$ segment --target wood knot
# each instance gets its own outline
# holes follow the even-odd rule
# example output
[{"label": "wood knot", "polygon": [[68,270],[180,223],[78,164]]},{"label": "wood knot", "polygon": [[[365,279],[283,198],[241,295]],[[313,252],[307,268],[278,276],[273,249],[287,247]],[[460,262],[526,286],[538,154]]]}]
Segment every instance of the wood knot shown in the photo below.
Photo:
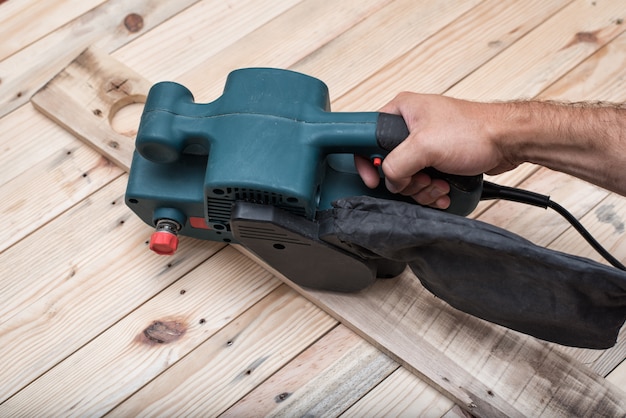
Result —
[{"label": "wood knot", "polygon": [[167,344],[179,340],[186,332],[187,328],[183,323],[176,321],[155,321],[143,331],[143,335],[147,340],[148,342],[158,344]]},{"label": "wood knot", "polygon": [[576,33],[573,38],[563,49],[566,49],[575,45],[582,43],[599,43],[598,35],[599,31],[587,32],[582,31]]},{"label": "wood knot", "polygon": [[283,392],[283,393],[278,394],[274,399],[276,403],[280,403],[284,401],[291,396],[291,393],[287,392]]},{"label": "wood knot", "polygon": [[129,32],[133,33],[137,32],[144,28],[144,23],[143,19],[141,15],[135,13],[131,13],[124,18],[124,25]]}]

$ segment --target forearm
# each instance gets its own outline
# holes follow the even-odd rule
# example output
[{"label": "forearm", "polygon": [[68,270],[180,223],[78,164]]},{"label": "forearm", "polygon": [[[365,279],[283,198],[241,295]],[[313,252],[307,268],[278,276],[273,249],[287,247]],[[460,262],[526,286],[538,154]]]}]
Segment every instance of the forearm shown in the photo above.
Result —
[{"label": "forearm", "polygon": [[504,156],[513,164],[528,162],[539,164],[555,170],[567,173],[626,196],[626,181],[623,177],[626,166],[626,108],[611,104],[563,104],[547,102],[513,102],[497,104],[497,111],[492,114],[490,120],[491,135]]}]

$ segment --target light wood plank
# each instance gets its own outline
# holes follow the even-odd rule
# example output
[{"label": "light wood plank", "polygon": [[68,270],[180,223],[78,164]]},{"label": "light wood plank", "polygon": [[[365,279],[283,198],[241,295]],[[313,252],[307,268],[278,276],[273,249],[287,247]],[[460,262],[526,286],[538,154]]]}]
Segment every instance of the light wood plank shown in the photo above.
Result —
[{"label": "light wood plank", "polygon": [[47,159],[33,166],[23,174],[0,186],[0,193],[3,197],[0,201],[0,216],[8,222],[7,227],[0,229],[0,253],[83,199],[122,174],[122,170],[115,166],[100,154],[87,147],[81,146],[77,139],[71,138],[74,143],[61,148]]},{"label": "light wood plank", "polygon": [[123,176],[41,228],[0,255],[0,358],[2,363],[0,369],[0,403],[95,337],[133,309],[165,288],[223,247],[219,244],[182,238],[181,243],[187,250],[168,258],[162,258],[147,250],[147,241],[151,232],[122,202],[127,178]]},{"label": "light wood plank", "polygon": [[626,30],[626,25],[620,24],[626,4],[625,0],[605,1],[575,1],[566,7],[493,59],[446,93],[455,97],[479,100],[509,100],[534,97],[607,43]]},{"label": "light wood plank", "polygon": [[122,168],[130,166],[134,149],[134,137],[114,131],[110,123],[120,109],[133,103],[143,103],[152,84],[141,76],[96,48],[89,48],[81,53],[76,59],[48,83],[34,96],[31,101],[36,108],[79,138],[91,138],[88,143]]},{"label": "light wood plank", "polygon": [[102,3],[106,0],[61,0],[51,1],[23,0],[4,3],[0,12],[0,37],[3,41],[0,45],[0,62],[21,49],[91,9]]},{"label": "light wood plank", "polygon": [[340,325],[334,329],[221,415],[223,417],[290,416],[336,416],[345,410],[400,366],[395,362],[345,327]]},{"label": "light wood plank", "polygon": [[538,96],[541,99],[546,99],[569,102],[586,101],[601,101],[621,103],[626,102],[626,32],[621,34],[598,50],[571,71],[551,85],[546,91]]},{"label": "light wood plank", "polygon": [[[280,15],[284,13],[294,14],[288,10],[299,4],[303,0],[241,0],[235,1],[213,0],[204,0],[197,3],[163,23],[141,37],[138,42],[131,42],[115,51],[112,56],[150,80],[174,80],[194,68],[209,68],[217,64],[209,58],[221,51],[233,50],[232,44],[275,19],[284,20]],[[353,16],[343,16],[348,23]],[[205,78],[203,82],[212,83],[211,78]],[[268,43],[266,47],[275,48],[275,44]],[[324,4],[319,3],[320,10]],[[340,13],[339,6],[336,13]]]},{"label": "light wood plank", "polygon": [[173,366],[165,373],[150,382],[139,392],[111,412],[109,416],[117,416],[158,415],[217,416],[245,394],[266,379],[291,358],[337,323],[322,311],[286,286],[282,286],[242,315]]},{"label": "light wood plank", "polygon": [[[208,339],[208,344],[229,353],[214,361],[233,373],[241,373],[243,378],[247,377],[244,370],[231,366],[243,360],[230,354],[234,349],[226,346],[223,336],[227,332],[236,347],[241,345],[254,355],[262,355],[258,365],[288,358],[290,350],[299,350],[299,344],[307,345],[306,338],[315,338],[315,326],[324,329],[324,317],[334,321],[316,307],[283,286],[282,290],[271,292],[280,284],[270,274],[232,249],[227,247],[104,332],[68,359],[0,405],[0,415],[36,416],[103,415],[160,373],[192,352],[183,363],[189,365],[195,355],[193,350]],[[261,339],[255,338],[265,333],[266,350],[260,351]],[[281,327],[277,326],[278,319],[290,319]],[[258,298],[270,294],[262,302],[257,303]],[[281,339],[283,343],[276,346],[274,338]],[[193,372],[198,371],[195,366],[186,370]],[[285,309],[289,315],[281,315]]]},{"label": "light wood plank", "polygon": [[179,77],[177,81],[189,88],[198,102],[212,101],[220,95],[229,72],[238,68],[264,66],[287,68],[337,37],[393,1],[391,0],[347,0],[339,2],[331,0],[305,0],[256,30],[229,46],[229,48],[214,55]]},{"label": "light wood plank", "polygon": [[445,415],[454,405],[451,401],[443,396],[436,390],[404,368],[399,368],[398,370],[343,414],[342,417],[387,416],[408,417],[437,417]]},{"label": "light wood plank", "polygon": [[[507,411],[511,412],[513,410],[507,409],[508,407],[507,406],[503,406],[496,401],[495,406],[487,405],[482,405],[482,403],[472,401],[468,403],[464,403],[465,407],[469,408],[473,410],[477,410],[475,409],[480,407],[479,412],[495,412],[499,410],[498,408],[502,408]],[[492,389],[489,389],[483,386],[481,388],[481,384],[478,384],[476,388],[472,388],[477,390],[472,390],[472,394],[478,394],[479,397],[481,393],[484,398],[481,402],[485,402],[487,404],[490,402],[485,399],[489,399],[487,396],[489,392]],[[583,380],[588,378],[584,372],[581,373],[574,373],[574,374],[572,378],[575,382],[576,380],[577,379],[583,379]],[[458,399],[461,399],[466,401],[468,400],[467,396],[467,392],[459,393],[458,388],[456,388]],[[561,360],[557,360],[561,357],[551,355],[548,352],[547,357],[550,360],[549,363],[563,361]],[[530,351],[532,352],[530,353],[535,353],[534,356],[540,355],[539,354],[540,352],[542,356],[544,355],[540,347],[534,347],[534,349]],[[505,388],[502,393],[506,395],[509,395],[515,391],[511,392],[510,388]],[[374,311],[378,306],[379,305],[376,305],[372,306],[368,306],[368,307],[367,311],[370,312]],[[499,366],[497,363],[492,365],[494,370],[502,370],[502,365]],[[593,386],[595,385],[592,382],[594,382],[593,377],[591,377],[586,383]],[[533,393],[530,394],[534,396],[535,396],[537,392],[532,392],[529,388],[528,391]],[[437,340],[437,335],[440,335],[435,332],[434,336]],[[566,394],[565,398],[557,398],[561,400],[568,398]],[[441,336],[446,335],[448,335],[443,333],[442,332]],[[471,381],[472,379],[467,376],[466,377]],[[451,318],[454,318],[454,315],[451,315]],[[546,389],[542,386],[542,390]],[[531,357],[533,356],[532,354],[528,356]],[[531,386],[532,388],[537,387],[535,386]],[[608,391],[612,390],[609,387]],[[610,398],[614,397],[611,394]],[[458,355],[462,357],[462,356],[463,355],[459,354]],[[531,397],[531,399],[535,399],[532,396]],[[558,407],[555,405],[553,405],[553,407]],[[601,384],[604,382],[598,382]],[[513,387],[515,387],[515,384],[513,384]],[[610,408],[610,405],[606,407]],[[527,398],[523,398],[521,399],[525,399]],[[483,410],[483,408],[487,408]],[[454,346],[457,348],[459,347]],[[461,345],[460,342],[459,345]],[[458,340],[461,341],[463,340]],[[523,345],[525,344],[520,344]],[[474,383],[476,382],[471,382]],[[518,395],[517,393],[516,396]]]},{"label": "light wood plank", "polygon": [[[379,281],[371,288],[357,295],[328,294],[311,290],[307,293],[315,302],[334,315],[364,338],[375,341],[376,345],[413,372],[428,379],[429,383],[448,394],[463,408],[480,416],[550,416],[560,410],[567,415],[582,415],[590,408],[601,414],[620,415],[626,411],[626,399],[620,391],[580,363],[553,350],[547,345],[534,339],[481,321],[454,310],[416,285],[414,276],[408,273],[392,281]],[[376,319],[372,319],[372,312],[377,312]],[[585,400],[574,404],[573,399]]]},{"label": "light wood plank", "polygon": [[[108,52],[116,49],[199,0],[182,0],[174,2],[163,0],[109,0],[42,38],[38,41],[14,54],[0,63],[0,117],[26,103],[34,93],[66,66],[84,49],[94,43]],[[125,18],[131,14],[136,15],[135,19],[125,22]]]},{"label": "light wood plank", "polygon": [[614,384],[622,389],[626,394],[626,361],[624,361],[607,376],[607,380],[611,381]]},{"label": "light wood plank", "polygon": [[1,141],[0,166],[4,169],[0,170],[0,186],[5,184],[17,178],[34,166],[50,158],[62,149],[70,150],[77,142],[66,130],[34,109],[32,105],[28,104],[18,109],[10,115],[0,118],[0,131],[7,134],[3,136]]},{"label": "light wood plank", "polygon": [[[396,0],[307,56],[290,66],[291,69],[311,75],[324,81],[333,95],[340,96],[374,73],[382,66],[400,57],[441,30],[480,3],[482,0],[463,1],[443,0],[436,2],[409,0]],[[385,34],[381,37],[380,30],[384,30]]]},{"label": "light wood plank", "polygon": [[572,0],[533,1],[511,1],[487,0],[479,4],[421,43],[415,43],[413,48],[395,60],[390,62],[368,78],[362,78],[359,84],[343,95],[338,95],[331,89],[334,94],[334,109],[341,111],[360,111],[368,109],[378,109],[402,91],[411,91],[423,93],[442,94],[493,58],[504,51],[548,18],[568,4]]}]

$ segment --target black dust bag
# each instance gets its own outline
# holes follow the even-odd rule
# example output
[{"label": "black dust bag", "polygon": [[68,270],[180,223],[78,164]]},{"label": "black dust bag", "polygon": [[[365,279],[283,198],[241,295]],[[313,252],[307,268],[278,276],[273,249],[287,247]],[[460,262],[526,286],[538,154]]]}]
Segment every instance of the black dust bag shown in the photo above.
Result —
[{"label": "black dust bag", "polygon": [[424,286],[435,295],[457,309],[483,319],[542,339],[564,345],[588,348],[603,349],[613,346],[626,317],[626,272],[587,259],[540,247],[517,235],[489,224],[413,204],[365,197],[353,197],[335,202],[333,210],[333,227],[338,239],[366,258],[379,257],[400,262],[406,262]]}]

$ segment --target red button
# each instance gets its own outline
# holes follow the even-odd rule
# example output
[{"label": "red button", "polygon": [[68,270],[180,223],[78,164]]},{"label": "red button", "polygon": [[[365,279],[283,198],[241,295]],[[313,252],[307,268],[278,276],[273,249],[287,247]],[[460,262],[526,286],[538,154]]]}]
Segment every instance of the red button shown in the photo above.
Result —
[{"label": "red button", "polygon": [[165,231],[156,231],[151,236],[149,247],[151,250],[160,255],[173,255],[177,249],[179,240],[177,236],[169,232]]},{"label": "red button", "polygon": [[378,157],[374,157],[372,160],[373,165],[376,167],[380,167],[382,164],[382,158]]},{"label": "red button", "polygon": [[189,222],[192,227],[198,229],[210,229],[208,225],[207,225],[204,217],[189,217]]}]

